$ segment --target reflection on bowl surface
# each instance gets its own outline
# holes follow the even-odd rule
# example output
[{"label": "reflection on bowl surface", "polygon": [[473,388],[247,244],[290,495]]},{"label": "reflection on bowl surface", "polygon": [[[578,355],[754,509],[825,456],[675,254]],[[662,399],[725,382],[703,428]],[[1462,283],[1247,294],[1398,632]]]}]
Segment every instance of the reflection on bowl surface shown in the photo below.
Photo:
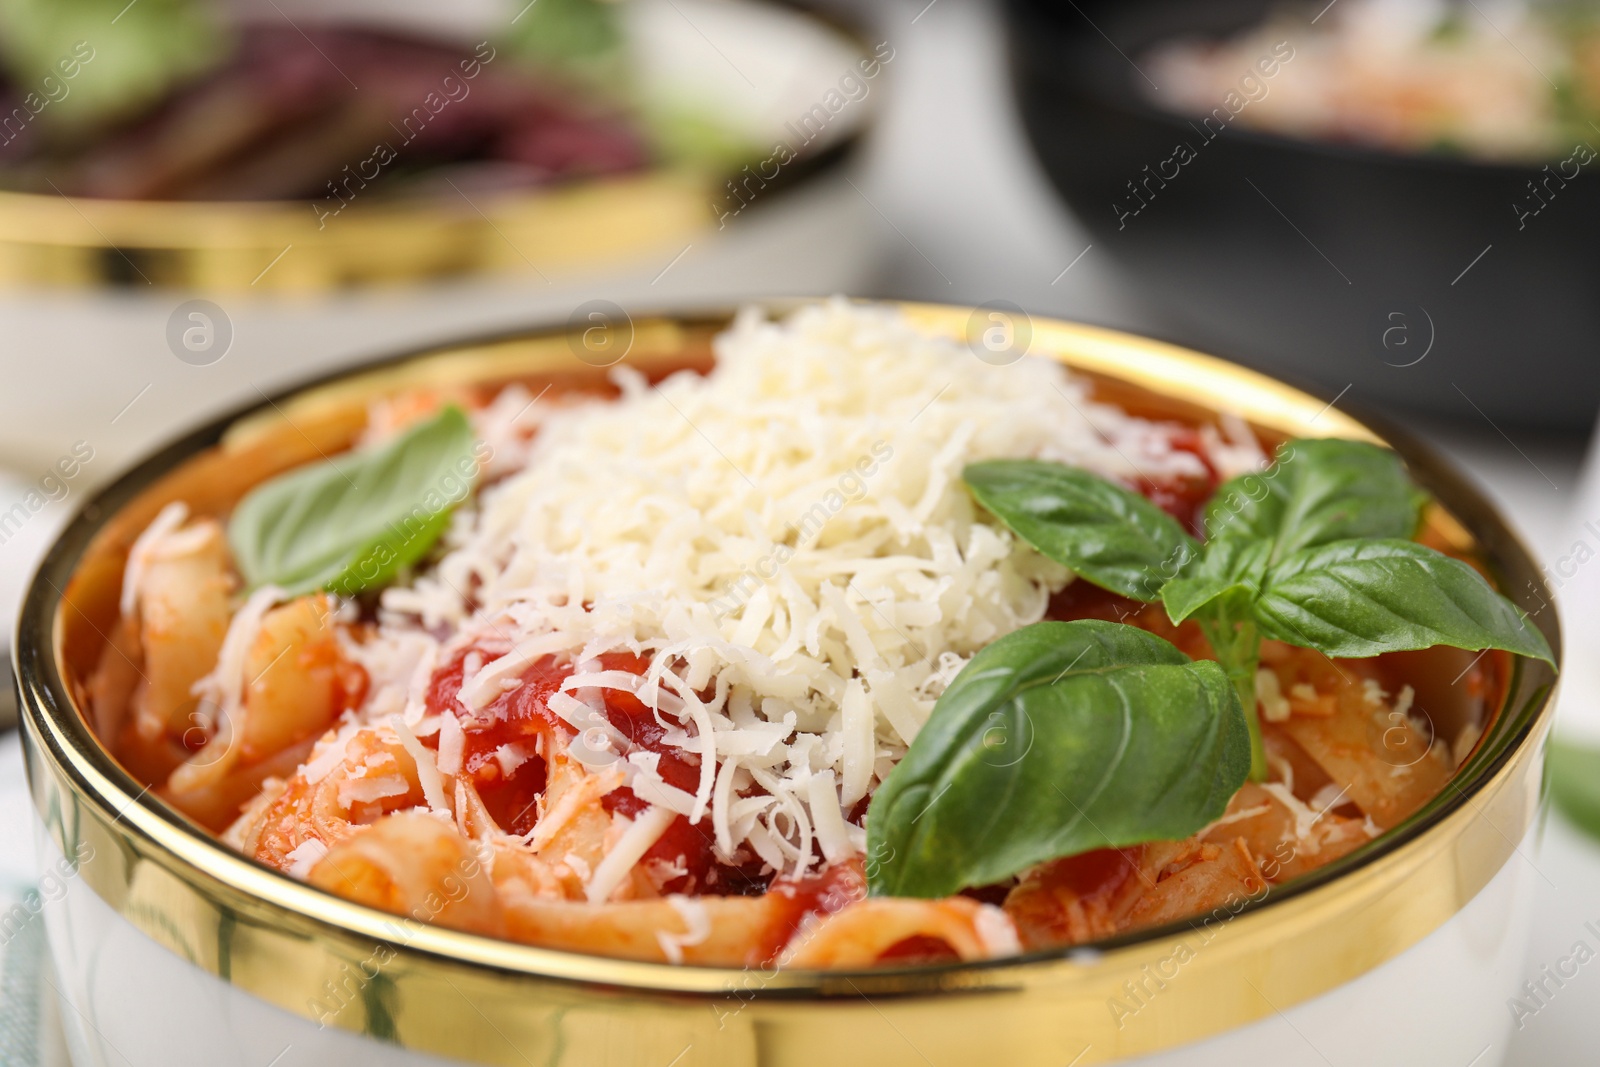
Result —
[{"label": "reflection on bowl surface", "polygon": [[[1547,166],[1469,161],[1440,154],[1404,154],[1262,133],[1260,112],[1311,90],[1295,78],[1318,73],[1306,62],[1323,28],[1309,25],[1315,10],[1274,21],[1280,6],[1261,0],[1189,4],[1157,0],[1061,7],[1031,0],[1008,0],[1015,91],[1030,140],[1053,183],[1095,237],[1147,291],[1166,329],[1267,368],[1372,401],[1469,419],[1563,428],[1588,426],[1600,404],[1600,379],[1586,371],[1581,351],[1600,323],[1589,295],[1600,281],[1588,249],[1600,228],[1600,203],[1592,194],[1594,137],[1561,143]],[[1193,84],[1161,86],[1151,54],[1174,40],[1228,40],[1264,23],[1274,30],[1261,55],[1239,64],[1211,102],[1192,99]]]},{"label": "reflection on bowl surface", "polygon": [[[97,667],[118,637],[124,562],[136,537],[157,515],[181,545],[146,537],[135,552],[148,579],[203,550],[211,534],[188,533],[167,505],[182,500],[195,516],[226,515],[242,492],[278,470],[338,452],[442,387],[480,396],[484,386],[577,388],[599,380],[594,360],[573,364],[583,336],[554,334],[457,347],[280,401],[247,420],[213,426],[150,461],[96,501],[57,546],[29,600],[19,648],[32,779],[51,848],[81,858],[75,899],[52,932],[58,961],[75,991],[86,961],[77,952],[90,924],[130,924],[190,960],[191,977],[217,1004],[252,994],[288,1010],[276,1032],[317,1044],[314,1021],[470,1062],[515,1062],[518,1047],[547,1062],[646,1064],[698,1049],[688,1063],[794,1063],[820,1049],[843,1064],[903,1060],[906,1032],[968,1062],[1001,1050],[1006,1062],[1046,1064],[1086,1051],[1085,1063],[1127,1059],[1228,1030],[1350,982],[1355,997],[1401,973],[1384,960],[1458,951],[1458,929],[1482,913],[1473,899],[1516,900],[1515,869],[1499,875],[1532,815],[1551,672],[1530,660],[1514,666],[1480,740],[1447,788],[1373,843],[1197,927],[1184,921],[1100,942],[1092,958],[1044,950],[1023,959],[848,971],[841,976],[754,959],[746,966],[671,967],[518,945],[387,915],[326,894],[230,852],[168,805],[174,801],[207,818],[168,783],[157,800],[127,772],[161,759],[158,746],[121,750],[125,770],[97,742],[91,722],[126,740],[103,699],[116,683]],[[1209,423],[1219,409],[1236,413],[1268,441],[1320,432],[1370,440],[1373,432],[1313,398],[1220,362],[1136,338],[1060,323],[1033,321],[1030,351],[1063,359],[1094,392],[1077,403],[1115,403],[1153,417]],[[1412,473],[1440,501],[1429,522],[1440,543],[1477,556],[1527,612],[1540,610],[1538,572],[1479,496],[1420,450],[1401,444]],[[705,363],[709,338],[723,321],[683,319],[634,322],[628,364],[648,374]],[[1448,678],[1432,692],[1428,668],[1412,664],[1407,675],[1451,741],[1475,712],[1451,707]],[[907,307],[913,323],[953,339],[967,336],[972,309]],[[1507,903],[1490,953],[1458,972],[1491,965],[1519,937]],[[1479,1019],[1459,1029],[1425,1010],[1422,1026],[1474,1041],[1503,1022]],[[1137,990],[1181,956],[1183,991]],[[102,1005],[97,1026],[124,1034],[138,1024]],[[369,805],[393,793],[360,787],[340,802]],[[465,997],[489,1024],[466,1026],[454,1002]],[[1258,1027],[1244,1027],[1224,1040],[1266,1043]],[[619,954],[673,958],[659,938],[650,951]],[[192,727],[204,736],[218,725],[203,712]],[[1437,1010],[1457,1018],[1469,1007],[1453,1001]],[[244,718],[241,739],[266,744]],[[1314,684],[1284,698],[1313,701]],[[248,744],[222,758],[251,759]],[[210,769],[194,759],[194,786]],[[442,760],[450,726],[436,732]],[[1328,998],[1292,1010],[1316,1013]],[[1548,611],[1535,617],[1555,637]],[[682,955],[695,941],[671,938]],[[655,803],[673,802],[657,784]]]}]

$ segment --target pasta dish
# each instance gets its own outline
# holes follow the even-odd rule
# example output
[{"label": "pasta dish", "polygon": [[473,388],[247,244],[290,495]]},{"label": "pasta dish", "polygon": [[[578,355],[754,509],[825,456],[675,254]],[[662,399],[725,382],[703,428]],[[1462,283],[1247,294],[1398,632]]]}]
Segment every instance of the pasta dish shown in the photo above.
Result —
[{"label": "pasta dish", "polygon": [[993,958],[1216,914],[1223,917],[1382,835],[1442,790],[1495,710],[1513,655],[1550,656],[1541,638],[1471,565],[1429,542],[1421,495],[1389,450],[1350,441],[1270,441],[1226,414],[1197,425],[1124,410],[1050,358],[985,363],[957,341],[921,335],[896,309],[831,300],[774,321],[748,310],[716,341],[714,366],[652,380],[621,362],[604,389],[475,384],[391,393],[370,407],[359,447],[263,481],[224,516],[169,503],[128,550],[119,619],[89,689],[95,726],[132,774],[246,856],[340,896],[414,919],[541,946],[673,964],[833,968]]}]

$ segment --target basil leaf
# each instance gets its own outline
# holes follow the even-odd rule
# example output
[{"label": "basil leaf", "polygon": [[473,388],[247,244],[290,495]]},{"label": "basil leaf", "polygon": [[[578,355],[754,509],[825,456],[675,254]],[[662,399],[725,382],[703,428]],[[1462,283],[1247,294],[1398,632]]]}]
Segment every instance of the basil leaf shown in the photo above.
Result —
[{"label": "basil leaf", "polygon": [[1367,657],[1386,652],[1446,645],[1472,650],[1496,648],[1554,663],[1549,644],[1518,608],[1494,590],[1471,566],[1408,540],[1341,541],[1296,553],[1269,570],[1253,611],[1263,635],[1339,657]]},{"label": "basil leaf", "polygon": [[1174,518],[1145,498],[1086,471],[1055,463],[1026,460],[1001,460],[969,465],[963,475],[976,500],[1030,545],[1097,586],[1142,601],[1155,601],[1164,582],[1182,572],[1198,554],[1198,545]]},{"label": "basil leaf", "polygon": [[227,532],[237,566],[251,587],[275,583],[295,596],[324,588],[347,596],[388,582],[398,570],[422,557],[443,533],[454,507],[468,496],[478,467],[471,424],[458,408],[448,407],[381,446],[292,470],[255,488],[234,509]]},{"label": "basil leaf", "polygon": [[1581,829],[1593,837],[1600,838],[1600,749],[1572,744],[1556,739],[1550,742],[1547,757],[1547,772],[1553,798],[1557,806]]},{"label": "basil leaf", "polygon": [[1222,484],[1205,509],[1207,540],[1240,539],[1271,543],[1270,563],[1301,550],[1333,542],[1361,538],[1409,538],[1415,533],[1425,495],[1413,485],[1396,453],[1369,443],[1335,439],[1301,439],[1284,443],[1268,470],[1244,475]]},{"label": "basil leaf", "polygon": [[873,894],[941,898],[965,887],[995,883],[1040,862],[1099,848],[1187,837],[1220,816],[1250,768],[1250,745],[1243,710],[1221,667],[1211,661],[1194,662],[1163,639],[1133,627],[1093,620],[1037,623],[1002,638],[977,653],[946,690],[906,755],[879,788],[868,811],[869,885]]},{"label": "basil leaf", "polygon": [[1226,538],[1220,541],[1208,542],[1201,560],[1185,575],[1169,582],[1161,590],[1161,598],[1172,621],[1178,623],[1225,597],[1236,599],[1239,607],[1232,614],[1248,618],[1251,605],[1257,596],[1265,573],[1270,543]]}]

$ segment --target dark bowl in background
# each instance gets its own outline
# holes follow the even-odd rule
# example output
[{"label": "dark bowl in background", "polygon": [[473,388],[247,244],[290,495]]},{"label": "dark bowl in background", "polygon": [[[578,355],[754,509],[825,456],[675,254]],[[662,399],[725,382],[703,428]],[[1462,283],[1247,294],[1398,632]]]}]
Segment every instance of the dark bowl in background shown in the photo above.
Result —
[{"label": "dark bowl in background", "polygon": [[[1297,140],[1248,130],[1236,119],[1208,141],[1195,121],[1151,105],[1142,68],[1150,46],[1177,37],[1223,38],[1260,23],[1282,0],[1005,0],[1014,90],[1027,134],[1049,178],[1093,238],[1132,277],[1165,331],[1187,344],[1231,355],[1259,367],[1381,405],[1506,425],[1574,432],[1592,424],[1600,401],[1600,158],[1588,164],[1535,215],[1519,221],[1516,206],[1538,207],[1527,185],[1542,169]],[[1182,142],[1195,154],[1170,180],[1141,184],[1142,210],[1129,185],[1173,173],[1175,148]],[[1266,85],[1296,76],[1292,59]]]}]

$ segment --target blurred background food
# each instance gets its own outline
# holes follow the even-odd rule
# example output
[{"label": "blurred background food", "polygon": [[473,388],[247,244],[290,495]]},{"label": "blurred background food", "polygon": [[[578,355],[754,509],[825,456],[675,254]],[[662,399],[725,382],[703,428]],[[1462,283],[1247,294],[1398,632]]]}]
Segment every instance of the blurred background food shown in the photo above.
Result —
[{"label": "blurred background food", "polygon": [[529,6],[506,25],[474,26],[472,17],[426,25],[363,8],[310,10],[291,20],[274,4],[225,6],[200,0],[149,0],[132,7],[94,1],[8,0],[0,6],[0,56],[7,79],[0,89],[0,114],[12,116],[5,128],[4,184],[14,190],[121,199],[260,200],[331,197],[349,167],[380,145],[391,146],[370,166],[388,168],[383,196],[401,195],[449,178],[475,189],[530,187],[639,170],[656,162],[727,164],[754,158],[766,147],[709,108],[674,110],[632,76],[621,7],[601,0],[546,0]]},{"label": "blurred background food", "polygon": [[[643,131],[620,113],[617,104],[556,85],[533,66],[483,68],[498,50],[487,46],[460,60],[459,50],[431,40],[359,29],[318,29],[302,34],[287,26],[250,25],[219,41],[218,64],[196,77],[177,82],[139,108],[111,111],[96,122],[66,125],[50,121],[67,113],[81,120],[82,111],[44,110],[12,146],[6,179],[15,190],[122,199],[267,200],[325,197],[345,166],[378,143],[402,141],[407,155],[387,184],[393,192],[453,170],[476,188],[531,186],[640,169],[651,157]],[[435,113],[423,103],[430,93],[445,106]],[[22,105],[13,86],[9,112]],[[352,95],[346,77],[365,89]],[[85,50],[90,62],[102,53]]]},{"label": "blurred background food", "polygon": [[1303,11],[1291,6],[1270,10],[1261,24],[1227,38],[1178,38],[1154,45],[1146,55],[1148,73],[1162,90],[1146,87],[1151,104],[1191,117],[1207,115],[1261,56],[1281,41],[1293,41],[1295,77],[1239,114],[1243,126],[1293,137],[1489,161],[1545,163],[1566,156],[1575,143],[1594,139],[1600,111],[1600,18],[1585,4],[1494,3],[1481,10],[1459,0],[1345,0],[1320,12],[1315,4]]},{"label": "blurred background food", "polygon": [[0,111],[0,312],[17,355],[0,398],[0,463],[46,465],[72,440],[93,440],[104,462],[97,479],[175,430],[174,411],[190,421],[385,350],[546,319],[625,317],[625,308],[734,302],[766,293],[862,290],[875,267],[871,205],[852,184],[895,49],[834,20],[766,0],[463,0],[447,7],[413,0],[0,0],[0,56],[8,108]]},{"label": "blurred background food", "polygon": [[[253,201],[326,200],[335,206],[383,177],[373,200],[460,187],[489,191],[556,185],[662,167],[690,168],[726,176],[767,157],[780,130],[774,108],[791,91],[827,89],[824,72],[806,66],[830,60],[849,73],[851,41],[830,28],[763,3],[691,5],[689,14],[668,0],[543,0],[518,7],[509,0],[469,0],[447,12],[359,0],[312,4],[288,0],[143,0],[0,0],[0,186],[13,191],[123,200]],[[731,93],[684,62],[681,36],[690,30],[718,53],[690,13],[733,36],[745,62],[770,67],[783,83],[749,94]],[[792,147],[796,156],[816,154],[841,138],[819,126]],[[732,55],[720,51],[732,74],[747,78]]]},{"label": "blurred background food", "polygon": [[1066,7],[1043,0],[1007,0],[1015,96],[1038,159],[1077,217],[1154,304],[1151,319],[1159,330],[1285,375],[1397,409],[1492,420],[1523,429],[1582,431],[1594,422],[1600,389],[1589,352],[1600,325],[1597,186],[1593,19],[1583,11],[1464,0],[1338,0],[1303,4],[1269,0],[1088,0]]}]

